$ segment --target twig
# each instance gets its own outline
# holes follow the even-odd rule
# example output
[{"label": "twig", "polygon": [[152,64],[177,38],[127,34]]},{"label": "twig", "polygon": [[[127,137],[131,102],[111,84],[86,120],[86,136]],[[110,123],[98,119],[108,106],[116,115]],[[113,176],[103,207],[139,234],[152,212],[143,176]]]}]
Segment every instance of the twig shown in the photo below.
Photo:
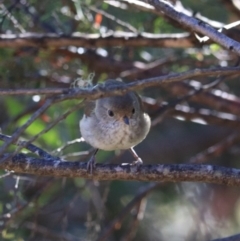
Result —
[{"label": "twig", "polygon": [[[166,19],[169,23],[170,22],[177,27],[183,28],[184,27],[179,24],[177,26],[176,22],[170,21],[171,19],[170,17],[164,14],[164,12],[157,11],[152,5],[145,3],[148,1],[134,0],[122,0],[120,1],[128,5],[135,9],[137,8],[138,9],[144,11],[150,12],[161,16]],[[174,6],[178,11],[183,13],[187,15],[188,16],[194,16],[202,21],[207,23],[215,28],[220,28],[224,26],[224,24],[215,20],[212,20],[205,17],[198,13],[194,13],[194,12],[183,7],[181,1],[173,1],[178,4],[174,4]],[[111,5],[111,1],[106,1],[108,0],[104,1]]]},{"label": "twig", "polygon": [[240,134],[238,133],[233,133],[220,142],[210,147],[203,151],[192,157],[191,158],[189,162],[192,163],[201,163],[206,162],[206,161],[215,157],[221,156],[222,154],[232,146],[240,141]]},{"label": "twig", "polygon": [[140,222],[143,218],[146,206],[147,198],[148,197],[144,197],[138,204],[136,207],[135,215],[134,213],[134,218],[131,223],[130,226],[127,231],[124,237],[120,239],[122,240],[120,241],[131,241],[135,237],[137,230],[138,227]]},{"label": "twig", "polygon": [[91,152],[92,151],[83,151],[79,152],[75,152],[64,155],[63,155],[60,157],[64,160],[66,160],[72,157],[84,156],[88,156]]},{"label": "twig", "polygon": [[[169,115],[181,120],[185,120],[192,121],[196,123],[204,124],[219,125],[227,126],[233,128],[240,128],[240,118],[237,116],[232,114],[220,112],[213,110],[202,108],[200,109],[178,104],[175,108],[176,109],[170,109],[168,113]],[[155,121],[159,121],[156,119],[152,124],[153,126]]]},{"label": "twig", "polygon": [[[157,112],[158,117],[154,118],[154,119],[151,124],[151,126],[155,126],[160,122],[161,122],[163,118],[163,114],[167,115],[167,111],[169,111],[173,108],[178,104],[191,98],[194,96],[195,97],[199,94],[204,92],[216,86],[225,79],[223,78],[219,78],[214,81],[208,84],[200,86],[201,87],[195,88],[193,87],[186,95],[169,102],[165,104],[162,104],[160,108]],[[156,113],[151,115],[156,115]]]},{"label": "twig", "polygon": [[28,201],[23,202],[22,204],[18,204],[16,208],[12,209],[7,213],[0,215],[0,219],[3,223],[4,225],[0,228],[2,229],[6,228],[8,224],[9,226],[10,224],[10,223],[14,221],[14,217],[15,217],[31,204],[40,196],[43,192],[44,191],[49,187],[51,183],[48,181],[50,181],[54,178],[50,177],[52,178],[48,178],[48,180],[44,182],[44,185],[41,185],[41,186]]},{"label": "twig", "polygon": [[74,144],[77,143],[84,142],[84,140],[82,137],[71,141],[69,141],[62,146],[53,151],[53,153],[60,153],[61,152],[69,146]]},{"label": "twig", "polygon": [[135,33],[138,33],[138,30],[134,27],[128,23],[123,21],[108,13],[102,10],[96,8],[92,6],[88,6],[88,8],[92,11],[96,13],[100,13],[101,14],[105,17],[112,20],[118,24],[122,26]]},{"label": "twig", "polygon": [[[45,159],[52,159],[55,157],[51,156],[51,155],[40,148],[32,144],[31,144],[27,141],[15,141],[17,140],[11,142],[13,143],[10,144],[14,144],[21,147],[25,148],[35,154]],[[0,140],[2,140],[6,142],[10,140],[11,140],[11,136],[3,135],[5,134],[0,134]]]},{"label": "twig", "polygon": [[79,241],[79,239],[78,238],[71,235],[65,232],[60,234],[55,232],[50,229],[44,227],[35,223],[27,222],[25,222],[24,225],[27,229],[33,230],[33,231],[38,233],[38,235],[42,235],[47,238],[47,237],[53,240],[70,241]]},{"label": "twig", "polygon": [[15,2],[8,8],[6,8],[4,4],[0,4],[0,8],[4,11],[1,23],[0,24],[0,28],[1,30],[5,19],[6,19],[7,16],[9,20],[13,23],[14,27],[18,29],[21,33],[25,33],[26,32],[24,28],[23,29],[23,25],[22,27],[17,20],[11,12],[14,8],[19,2],[19,0],[15,0]]},{"label": "twig", "polygon": [[[10,124],[14,124],[16,122],[21,118],[26,115],[30,114],[35,111],[39,108],[39,103],[35,103],[28,106],[21,112],[12,118],[9,119],[4,122],[1,126],[1,130],[3,130],[7,128]],[[17,89],[16,90],[17,92]]]},{"label": "twig", "polygon": [[14,172],[8,171],[4,174],[0,175],[0,179],[4,178],[12,174]]},{"label": "twig", "polygon": [[111,221],[111,222],[100,235],[97,241],[102,241],[109,240],[109,236],[115,228],[116,225],[122,222],[122,220],[133,208],[134,207],[144,198],[149,194],[155,189],[159,187],[160,184],[152,184],[154,183],[150,184],[142,190],[128,203],[117,217]]},{"label": "twig", "polygon": [[[80,108],[82,108],[83,102],[81,102],[63,114],[58,117],[58,118],[53,121],[43,130],[37,134],[29,140],[26,142],[21,144],[8,158],[10,158],[20,152],[22,148],[29,145],[29,143],[33,142],[35,140],[41,136],[41,135],[46,133],[47,132],[51,129],[58,123],[62,120],[64,119],[70,114],[74,111]],[[47,155],[48,156],[44,159],[53,159],[60,160],[60,158],[58,157],[53,157],[49,154],[45,152]],[[0,160],[3,161],[5,161],[5,159]],[[41,148],[38,148],[38,152],[39,150]],[[9,140],[10,141],[12,138]]]},{"label": "twig", "polygon": [[[239,104],[240,106],[240,98],[237,96],[228,92],[220,90],[221,89],[212,89],[211,91],[198,93],[200,94],[191,97],[191,101],[208,107],[214,109],[218,111],[225,112],[237,115],[239,115],[240,113]],[[199,88],[200,82],[192,81],[188,82],[190,83],[183,82],[175,83],[174,86],[163,86],[164,88],[174,96],[185,95],[197,88]],[[229,81],[229,76],[227,76],[227,77]]]},{"label": "twig", "polygon": [[[17,140],[18,138],[30,124],[36,120],[46,109],[48,109],[53,102],[53,99],[48,99],[33,115],[29,118],[29,120],[16,131],[15,132],[11,137],[11,138],[4,143],[0,148],[0,156],[2,155],[9,145]],[[0,162],[5,160],[3,159],[4,160],[0,160]]]},{"label": "twig", "polygon": [[69,88],[51,88],[33,89],[23,89],[19,88],[17,89],[0,89],[0,92],[1,96],[6,95],[8,96],[13,95],[13,96],[18,95],[46,95],[63,94],[67,94],[69,92]]}]

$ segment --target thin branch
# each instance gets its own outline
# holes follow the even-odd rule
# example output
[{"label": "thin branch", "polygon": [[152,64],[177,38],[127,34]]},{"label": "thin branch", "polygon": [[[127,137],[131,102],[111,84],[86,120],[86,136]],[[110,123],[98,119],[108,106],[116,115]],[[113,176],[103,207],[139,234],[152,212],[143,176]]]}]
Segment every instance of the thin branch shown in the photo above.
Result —
[{"label": "thin branch", "polygon": [[69,88],[50,88],[32,89],[24,89],[18,88],[16,89],[0,89],[0,94],[1,96],[6,95],[8,96],[13,95],[45,95],[62,94],[67,94],[69,92]]},{"label": "thin branch", "polygon": [[23,211],[31,204],[38,199],[41,194],[48,189],[51,184],[51,182],[50,181],[54,178],[50,177],[47,181],[44,181],[44,185],[40,185],[40,186],[28,201],[24,201],[22,204],[18,203],[18,204],[15,208],[4,214],[0,215],[0,219],[2,223],[3,221],[3,225],[1,228],[3,229],[10,225],[19,214]]},{"label": "thin branch", "polygon": [[176,21],[177,22],[193,31],[200,33],[207,36],[213,40],[217,43],[229,50],[233,51],[239,55],[240,55],[240,46],[239,42],[236,41],[219,32],[215,29],[202,21],[192,17],[190,17],[175,9],[172,5],[167,2],[163,0],[148,0],[148,4],[149,3],[154,6],[156,10],[164,12],[168,17]]},{"label": "thin branch", "polygon": [[[29,120],[16,131],[14,133],[9,140],[6,141],[0,148],[0,156],[2,155],[9,145],[17,140],[19,136],[23,133],[25,129],[33,123],[44,111],[50,107],[53,101],[53,99],[48,99],[33,115],[29,118]],[[0,161],[4,161],[4,158],[3,160]]]},{"label": "thin branch", "polygon": [[229,148],[240,141],[240,134],[238,133],[234,133],[230,135],[223,140],[212,146],[203,151],[192,157],[191,158],[189,162],[192,163],[202,163],[207,161],[215,157],[221,156],[225,151],[229,150]]},{"label": "thin branch", "polygon": [[[19,146],[8,158],[10,158],[18,153],[22,150],[22,148],[28,147],[28,150],[30,146],[31,148],[29,149],[33,152],[38,155],[42,154],[45,159],[53,159],[58,160],[61,158],[57,157],[52,157],[51,155],[37,147],[33,145],[31,146],[30,143],[34,141],[42,135],[46,133],[51,129],[58,123],[63,120],[70,114],[78,109],[83,107],[83,102],[81,102],[74,106],[63,114],[61,115],[53,121],[45,128],[40,132],[32,137],[31,139],[26,142],[22,142]],[[12,136],[8,141],[10,142],[12,140]],[[4,161],[4,159],[0,160],[3,161]]]},{"label": "thin branch", "polygon": [[88,8],[92,11],[96,13],[98,13],[111,20],[122,26],[135,33],[138,33],[138,30],[134,27],[128,23],[121,20],[117,18],[113,15],[109,14],[109,13],[102,10],[96,8],[92,6],[88,6]]},{"label": "thin branch", "polygon": [[[165,113],[167,111],[171,110],[171,109],[176,107],[176,105],[188,100],[192,98],[192,97],[196,97],[200,94],[206,92],[214,87],[215,87],[224,80],[223,76],[222,78],[219,78],[208,84],[204,85],[200,85],[196,88],[197,87],[192,87],[189,92],[182,96],[175,99],[174,100],[167,103],[161,103],[160,108],[160,110],[158,109],[156,114],[154,115],[158,114],[157,115]],[[186,83],[182,83],[187,85],[188,88],[190,85]],[[146,101],[145,102],[147,102],[148,97],[147,99],[145,98]],[[152,102],[155,104],[156,104],[156,102]],[[143,100],[144,101],[144,97]]]},{"label": "thin branch", "polygon": [[[169,110],[168,115],[173,116],[178,119],[183,120],[193,121],[193,122],[202,124],[219,125],[226,126],[239,129],[240,127],[240,119],[238,116],[228,113],[219,112],[217,111],[203,108],[199,109],[183,105],[178,104],[174,109]],[[157,118],[151,123],[155,125],[155,124],[158,120]]]},{"label": "thin branch", "polygon": [[56,48],[73,46],[85,48],[96,48],[100,47],[121,46],[144,47],[148,46],[155,47],[166,47],[177,48],[181,47],[186,48],[196,46],[201,46],[194,36],[190,36],[190,34],[186,33],[162,34],[143,33],[121,32],[118,31],[116,32],[111,31],[105,34],[98,34],[76,33],[68,36],[53,34],[28,33],[22,34],[0,34],[0,48],[11,47],[9,48],[29,47],[33,47]]},{"label": "thin branch", "polygon": [[[231,113],[232,114],[239,115],[240,113],[240,108],[239,110],[240,102],[240,98],[233,94],[228,92],[217,89],[212,89],[212,90],[199,93],[198,95],[194,95],[191,97],[191,101],[197,103],[198,103],[209,106],[209,108],[212,108],[218,111]],[[201,88],[200,82],[192,81],[188,82],[190,83],[182,82],[176,83],[173,85],[168,87],[164,86],[163,87],[174,96],[185,95],[197,89]],[[228,81],[229,80],[229,76],[227,76]]]},{"label": "thin branch", "polygon": [[21,112],[15,116],[9,119],[5,120],[1,126],[1,130],[7,129],[7,127],[11,124],[15,124],[18,120],[26,115],[31,114],[39,108],[39,103],[35,103],[28,106],[25,106],[25,109]]},{"label": "thin branch", "polygon": [[[144,2],[140,0],[120,0],[125,4],[126,4],[134,9],[136,9],[136,8],[140,10],[150,12],[161,16],[166,20],[172,24],[176,27],[184,28],[183,27],[183,26],[179,24],[178,24],[174,21],[168,16],[163,13],[165,12],[158,11],[151,5],[146,3],[146,1]],[[215,20],[212,20],[205,17],[198,13],[194,13],[194,12],[185,8],[184,7],[180,1],[176,0],[175,0],[174,7],[175,7],[177,11],[181,12],[188,16],[194,16],[204,22],[214,27],[215,28],[220,28],[224,26],[224,24]],[[106,2],[110,5],[112,5],[111,2],[106,0],[105,2]]]},{"label": "thin branch", "polygon": [[45,238],[49,238],[52,240],[71,241],[79,241],[79,238],[75,237],[70,234],[66,232],[62,233],[55,232],[51,229],[44,227],[35,223],[29,222],[25,222],[24,225],[24,227],[37,233],[38,233],[38,236],[41,235],[45,237]]},{"label": "thin branch", "polygon": [[84,98],[95,99],[100,98],[117,95],[122,95],[130,91],[134,91],[143,89],[149,87],[155,87],[163,84],[182,81],[187,79],[204,77],[209,76],[227,75],[240,74],[240,67],[215,67],[217,68],[205,69],[197,69],[184,72],[180,73],[176,73],[155,77],[141,80],[129,83],[122,86],[117,86],[105,87],[104,84],[95,86],[92,88],[79,88],[69,89],[65,88],[53,89],[52,90],[48,88],[39,90],[40,89],[29,89],[7,90],[0,90],[0,95],[22,95],[53,94],[63,95],[58,98],[58,101],[69,99],[78,98]]},{"label": "thin branch", "polygon": [[102,241],[109,240],[109,237],[110,235],[114,230],[117,224],[120,224],[125,216],[128,215],[131,210],[143,200],[141,199],[143,199],[152,192],[152,191],[160,186],[160,184],[156,184],[152,183],[147,186],[148,187],[141,188],[139,192],[123,209],[119,215],[111,221],[109,225],[107,225],[107,226],[100,235],[97,241]]},{"label": "thin branch", "polygon": [[139,226],[141,220],[143,219],[145,210],[146,209],[147,197],[144,197],[138,204],[135,209],[136,209],[133,219],[130,224],[128,229],[124,237],[120,239],[122,240],[120,241],[132,241],[136,235],[138,226]]},{"label": "thin branch", "polygon": [[71,145],[76,144],[74,143],[79,143],[84,142],[84,141],[83,137],[77,139],[70,141],[69,141],[62,146],[53,151],[53,153],[60,153],[65,149]]},{"label": "thin branch", "polygon": [[14,27],[20,31],[21,33],[25,33],[26,32],[25,30],[17,20],[11,12],[14,8],[19,2],[19,0],[17,0],[8,8],[6,8],[4,4],[0,4],[0,9],[5,12],[2,14],[4,15],[0,24],[0,29],[2,29],[2,26],[4,21],[6,17],[13,23]]},{"label": "thin branch", "polygon": [[[87,170],[87,163],[79,162],[71,162],[57,161],[54,159],[50,161],[48,160],[32,157],[28,155],[20,153],[6,161],[0,163],[0,169],[5,169],[20,173],[25,173],[42,176],[67,177],[71,178],[76,177],[86,178],[100,180],[128,180],[145,181],[168,182],[199,182],[221,184],[232,186],[240,186],[240,169],[228,168],[220,166],[208,165],[184,164],[174,164],[144,165],[139,167],[129,164],[113,165],[115,164],[96,164],[96,167],[91,175]],[[5,154],[3,157],[7,159],[12,154]]]},{"label": "thin branch", "polygon": [[[21,147],[25,148],[35,154],[45,159],[51,159],[55,158],[40,148],[30,143],[28,142],[30,141],[19,141],[15,140],[10,143]],[[6,142],[11,140],[11,136],[3,135],[5,134],[0,134],[0,140],[4,140],[2,141]]]}]

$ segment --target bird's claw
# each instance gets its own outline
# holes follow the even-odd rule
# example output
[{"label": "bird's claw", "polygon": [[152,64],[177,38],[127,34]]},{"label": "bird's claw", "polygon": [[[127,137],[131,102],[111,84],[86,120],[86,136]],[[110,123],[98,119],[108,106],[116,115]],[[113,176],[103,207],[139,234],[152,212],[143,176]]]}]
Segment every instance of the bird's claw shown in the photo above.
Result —
[{"label": "bird's claw", "polygon": [[94,170],[96,165],[95,160],[95,156],[92,156],[88,162],[87,163],[87,172],[91,174],[93,173],[93,169]]},{"label": "bird's claw", "polygon": [[136,165],[138,167],[144,164],[143,163],[143,162],[141,158],[136,159],[133,163],[133,165]]},{"label": "bird's claw", "polygon": [[140,169],[140,168],[143,164],[143,163],[142,159],[138,157],[139,158],[135,160],[132,164],[132,166],[136,166],[138,172]]}]

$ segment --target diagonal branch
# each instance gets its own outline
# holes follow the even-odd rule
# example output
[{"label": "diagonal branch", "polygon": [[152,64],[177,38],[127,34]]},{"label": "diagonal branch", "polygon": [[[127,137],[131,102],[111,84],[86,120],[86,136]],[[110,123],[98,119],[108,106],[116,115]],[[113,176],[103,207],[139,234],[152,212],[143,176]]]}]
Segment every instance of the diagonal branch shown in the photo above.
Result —
[{"label": "diagonal branch", "polygon": [[[0,156],[1,156],[9,145],[17,140],[20,135],[24,132],[27,127],[31,125],[42,113],[50,107],[54,100],[53,101],[53,97],[52,99],[48,99],[28,120],[24,125],[23,125],[16,131],[15,132],[0,148]],[[3,161],[2,159],[1,161]]]},{"label": "diagonal branch", "polygon": [[119,215],[110,222],[104,229],[98,238],[97,241],[101,241],[108,240],[110,235],[113,231],[118,223],[121,223],[126,215],[130,213],[133,208],[138,204],[148,195],[155,189],[159,187],[160,185],[161,184],[152,183],[147,186],[148,187],[141,188],[141,189],[137,195],[125,206]]},{"label": "diagonal branch", "polygon": [[233,51],[239,55],[240,55],[240,46],[239,42],[236,41],[219,32],[215,29],[209,25],[200,20],[197,19],[186,15],[181,12],[177,11],[172,5],[167,2],[163,0],[148,0],[148,4],[149,3],[154,6],[156,10],[164,12],[167,16],[189,29],[198,33],[200,33],[207,36],[213,40],[217,43],[229,50]]},{"label": "diagonal branch", "polygon": [[[144,2],[140,0],[121,0],[121,2],[123,2],[134,9],[136,9],[136,8],[140,10],[150,12],[158,15],[163,17],[163,18],[169,22],[170,22],[176,27],[184,28],[180,25],[174,21],[168,16],[154,8],[153,6]],[[206,23],[214,27],[215,28],[220,28],[224,26],[224,24],[220,22],[218,22],[214,20],[209,19],[199,13],[194,13],[194,12],[190,10],[185,8],[179,0],[175,0],[174,2],[174,6],[178,11],[183,13],[188,16],[192,16],[195,15],[196,17],[197,18]],[[112,6],[111,1],[104,1],[107,2],[110,6],[111,4]]]}]

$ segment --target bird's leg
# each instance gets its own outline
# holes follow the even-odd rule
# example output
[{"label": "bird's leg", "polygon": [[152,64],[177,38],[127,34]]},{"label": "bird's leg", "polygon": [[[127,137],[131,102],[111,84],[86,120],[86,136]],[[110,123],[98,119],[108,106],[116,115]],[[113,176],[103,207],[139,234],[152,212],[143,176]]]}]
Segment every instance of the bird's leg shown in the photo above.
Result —
[{"label": "bird's leg", "polygon": [[93,171],[93,170],[95,167],[95,157],[99,149],[95,149],[93,154],[90,159],[87,163],[87,173],[88,171],[91,175]]},{"label": "bird's leg", "polygon": [[142,159],[139,157],[133,148],[134,147],[130,148],[129,150],[133,156],[135,160],[133,163],[133,165],[141,166],[143,163]]}]

